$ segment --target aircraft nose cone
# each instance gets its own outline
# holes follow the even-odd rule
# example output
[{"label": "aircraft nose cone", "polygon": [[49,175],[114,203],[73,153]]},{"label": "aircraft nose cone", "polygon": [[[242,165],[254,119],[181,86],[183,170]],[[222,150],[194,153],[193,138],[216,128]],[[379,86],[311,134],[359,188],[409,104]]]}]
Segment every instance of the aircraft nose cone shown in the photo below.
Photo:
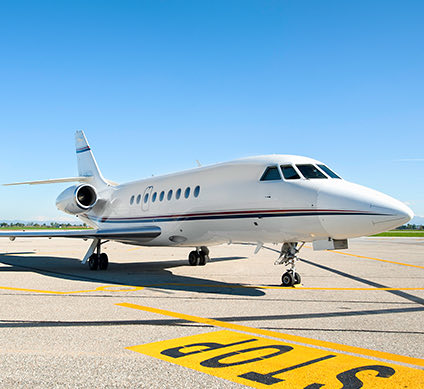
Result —
[{"label": "aircraft nose cone", "polygon": [[373,220],[373,224],[377,225],[380,224],[386,224],[388,229],[395,228],[409,222],[413,218],[414,214],[412,210],[405,204],[395,199],[390,198],[390,202],[386,201],[380,204],[377,202],[371,202],[371,210],[375,210],[377,214],[378,213],[383,214],[376,216]]},{"label": "aircraft nose cone", "polygon": [[[393,229],[409,222],[413,216],[412,210],[405,204],[389,196],[371,189],[352,183],[344,182],[320,190],[318,197],[318,205],[319,209],[331,210],[328,215],[320,217],[321,224],[331,237],[338,239],[342,239],[352,237],[371,235]],[[335,211],[339,212],[339,215],[334,215]]]},{"label": "aircraft nose cone", "polygon": [[403,216],[406,220],[404,223],[404,224],[409,222],[414,217],[414,213],[413,213],[412,209],[405,205],[405,208]]}]

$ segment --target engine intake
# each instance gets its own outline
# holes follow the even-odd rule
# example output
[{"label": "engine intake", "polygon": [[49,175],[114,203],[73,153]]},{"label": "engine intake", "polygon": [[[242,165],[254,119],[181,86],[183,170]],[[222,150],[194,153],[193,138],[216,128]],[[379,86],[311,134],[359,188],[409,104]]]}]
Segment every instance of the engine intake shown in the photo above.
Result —
[{"label": "engine intake", "polygon": [[96,190],[93,186],[86,184],[81,184],[70,187],[66,189],[60,194],[56,200],[56,205],[58,209],[69,214],[76,215],[87,211],[94,207],[96,203],[98,198]]}]

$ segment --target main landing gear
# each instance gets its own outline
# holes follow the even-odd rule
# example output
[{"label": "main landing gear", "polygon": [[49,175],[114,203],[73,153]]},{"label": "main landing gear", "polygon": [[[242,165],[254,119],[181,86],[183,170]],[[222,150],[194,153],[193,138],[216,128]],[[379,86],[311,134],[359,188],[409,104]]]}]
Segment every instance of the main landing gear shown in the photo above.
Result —
[{"label": "main landing gear", "polygon": [[207,247],[203,246],[199,248],[196,248],[196,250],[190,252],[188,257],[188,261],[190,266],[198,266],[198,265],[202,266],[206,265],[206,263],[210,261],[209,254],[209,250]]},{"label": "main landing gear", "polygon": [[299,258],[298,257],[298,253],[305,243],[302,243],[298,249],[298,242],[287,242],[283,244],[281,249],[279,258],[276,260],[275,265],[280,265],[282,264],[290,267],[282,276],[282,286],[289,287],[296,285],[301,283],[301,278],[299,274],[295,270],[295,264]]},{"label": "main landing gear", "polygon": [[107,241],[102,242],[99,240],[97,241],[96,250],[98,252],[93,252],[89,257],[88,262],[90,271],[91,270],[107,270],[108,266],[108,258],[107,254],[103,253],[101,253],[101,245],[107,242]]}]

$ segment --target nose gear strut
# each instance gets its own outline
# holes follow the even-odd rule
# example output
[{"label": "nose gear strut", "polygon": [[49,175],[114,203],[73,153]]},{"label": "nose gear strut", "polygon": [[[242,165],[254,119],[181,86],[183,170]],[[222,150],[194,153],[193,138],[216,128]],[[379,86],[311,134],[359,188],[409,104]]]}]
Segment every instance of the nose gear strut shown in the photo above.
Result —
[{"label": "nose gear strut", "polygon": [[296,272],[295,265],[298,260],[298,254],[301,248],[304,246],[305,242],[303,242],[298,248],[298,242],[287,242],[282,245],[279,257],[274,264],[277,265],[284,265],[290,268],[282,275],[282,286],[290,287],[296,284],[301,284],[301,279],[300,275]]}]

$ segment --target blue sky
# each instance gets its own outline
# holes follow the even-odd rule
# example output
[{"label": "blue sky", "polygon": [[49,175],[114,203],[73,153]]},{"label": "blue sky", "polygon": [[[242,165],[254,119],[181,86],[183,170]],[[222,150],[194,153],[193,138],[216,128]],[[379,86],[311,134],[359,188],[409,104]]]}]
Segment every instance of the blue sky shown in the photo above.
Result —
[{"label": "blue sky", "polygon": [[[197,159],[206,164],[257,154],[280,153],[305,155],[322,160],[347,179],[382,191],[408,203],[417,215],[424,216],[424,130],[424,25],[422,21],[424,1],[229,1],[39,1],[2,2],[0,16],[0,127],[1,141],[0,182],[75,176],[74,130],[84,128],[104,176],[122,182],[193,167]],[[60,219],[64,215],[55,209],[55,198],[67,185],[0,187],[0,219]]]}]

